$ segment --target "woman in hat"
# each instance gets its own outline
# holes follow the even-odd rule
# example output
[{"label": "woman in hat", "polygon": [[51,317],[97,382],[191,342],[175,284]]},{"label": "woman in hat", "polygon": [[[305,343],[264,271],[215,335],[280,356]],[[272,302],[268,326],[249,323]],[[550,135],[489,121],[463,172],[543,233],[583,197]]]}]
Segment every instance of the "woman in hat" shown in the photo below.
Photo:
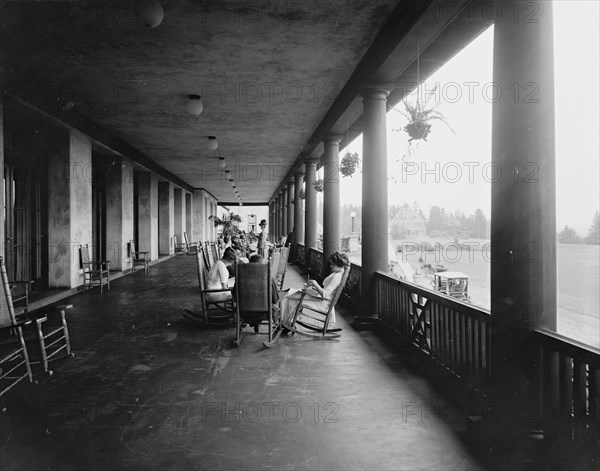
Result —
[{"label": "woman in hat", "polygon": [[264,258],[265,256],[265,250],[267,238],[267,234],[266,230],[267,222],[265,219],[262,219],[259,224],[260,229],[261,227],[261,232],[258,237],[257,250],[259,255]]}]

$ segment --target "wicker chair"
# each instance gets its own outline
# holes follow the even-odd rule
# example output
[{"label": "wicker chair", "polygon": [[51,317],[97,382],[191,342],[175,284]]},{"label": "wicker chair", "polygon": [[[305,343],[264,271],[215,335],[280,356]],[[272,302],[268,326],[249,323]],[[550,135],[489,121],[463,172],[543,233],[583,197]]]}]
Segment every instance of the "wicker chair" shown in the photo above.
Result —
[{"label": "wicker chair", "polygon": [[327,310],[317,310],[307,305],[303,304],[305,294],[304,290],[297,305],[290,325],[284,323],[283,327],[294,333],[315,338],[328,339],[335,339],[340,337],[341,328],[329,328],[329,325],[333,310],[342,293],[347,281],[351,267],[347,266],[344,270],[340,284],[334,292]]},{"label": "wicker chair", "polygon": [[31,324],[31,320],[25,319],[17,321],[16,319],[12,302],[11,290],[7,278],[6,271],[2,257],[0,258],[2,286],[3,292],[0,296],[0,335],[2,336],[0,344],[0,397],[24,379],[28,379],[30,383],[33,381],[29,357],[23,334],[22,327]]},{"label": "wicker chair", "polygon": [[83,283],[83,288],[84,290],[92,288],[94,286],[99,286],[102,294],[104,284],[107,285],[108,290],[110,290],[110,269],[108,260],[92,261],[90,257],[89,247],[87,244],[80,246],[79,250],[83,271],[84,278]]},{"label": "wicker chair", "polygon": [[204,255],[204,251],[201,247],[195,254],[200,293],[200,312],[187,309],[184,310],[183,316],[195,322],[208,325],[218,325],[231,324],[234,322],[233,301],[231,298],[225,301],[211,301],[208,297],[209,293],[232,292],[232,288],[207,289],[207,278],[209,269],[207,268]]},{"label": "wicker chair", "polygon": [[131,262],[132,262],[131,271],[132,274],[140,267],[144,269],[145,276],[149,274],[149,270],[150,252],[146,251],[136,251],[135,243],[132,239],[129,243],[130,254]]},{"label": "wicker chair", "polygon": [[240,346],[243,327],[248,325],[254,328],[255,333],[260,333],[260,325],[267,325],[267,332],[263,332],[269,337],[262,343],[266,347],[273,346],[281,334],[280,312],[278,303],[273,303],[272,281],[270,267],[270,263],[247,263],[236,265],[236,280],[235,287],[236,309],[236,336],[233,344]]}]

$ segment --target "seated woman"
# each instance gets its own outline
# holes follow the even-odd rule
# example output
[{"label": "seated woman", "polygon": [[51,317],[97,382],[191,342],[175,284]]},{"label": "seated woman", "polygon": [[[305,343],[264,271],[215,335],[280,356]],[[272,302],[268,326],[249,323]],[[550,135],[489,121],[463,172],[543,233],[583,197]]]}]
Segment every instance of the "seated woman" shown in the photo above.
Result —
[{"label": "seated woman", "polygon": [[[213,265],[210,270],[207,277],[207,289],[213,289],[230,288],[234,286],[235,278],[229,278],[228,267],[234,264],[236,260],[236,253],[234,249],[228,246],[225,250],[222,258]],[[231,292],[223,291],[224,292],[207,293],[206,300],[211,302],[218,301],[227,301],[232,299]]]},{"label": "seated woman", "polygon": [[[334,292],[341,282],[344,269],[349,265],[349,261],[348,256],[344,253],[338,252],[334,252],[329,258],[331,269],[331,273],[323,282],[322,288],[316,280],[309,280],[305,286],[305,290],[306,294],[303,300],[303,306],[313,308],[322,311],[327,310],[329,306]],[[290,290],[288,295],[282,298],[280,302],[282,318],[284,325],[290,326],[297,306],[302,294],[299,290]],[[335,328],[336,324],[335,309],[332,309],[332,316],[328,328]]]}]

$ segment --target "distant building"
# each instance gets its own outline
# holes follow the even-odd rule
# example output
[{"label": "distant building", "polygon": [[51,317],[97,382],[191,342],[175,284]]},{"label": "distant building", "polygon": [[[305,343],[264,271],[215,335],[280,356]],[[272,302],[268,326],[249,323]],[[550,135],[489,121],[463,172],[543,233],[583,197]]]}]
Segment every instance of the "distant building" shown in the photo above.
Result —
[{"label": "distant building", "polygon": [[257,231],[258,226],[257,219],[257,215],[255,214],[249,214],[247,217],[247,231],[256,233]]},{"label": "distant building", "polygon": [[403,234],[403,236],[420,237],[426,235],[426,220],[418,208],[413,209],[407,204],[403,205],[390,223],[390,231]]}]

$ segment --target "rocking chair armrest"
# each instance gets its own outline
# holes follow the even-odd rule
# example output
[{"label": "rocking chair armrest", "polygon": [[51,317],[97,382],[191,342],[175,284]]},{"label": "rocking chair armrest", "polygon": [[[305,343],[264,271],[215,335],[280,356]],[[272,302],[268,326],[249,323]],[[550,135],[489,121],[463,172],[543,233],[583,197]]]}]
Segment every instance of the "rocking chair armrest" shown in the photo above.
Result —
[{"label": "rocking chair armrest", "polygon": [[137,256],[138,255],[142,255],[146,256],[147,255],[151,252],[148,251],[137,251],[132,253]]},{"label": "rocking chair armrest", "polygon": [[13,324],[2,326],[1,325],[0,330],[9,329],[16,327],[20,327],[32,324],[32,320],[27,318],[18,318]]},{"label": "rocking chair armrest", "polygon": [[107,265],[111,262],[108,260],[104,261],[104,260],[100,261],[96,261],[82,262],[82,263],[85,267],[86,265],[95,266]]},{"label": "rocking chair armrest", "polygon": [[9,281],[8,283],[9,285],[22,284],[26,286],[26,287],[30,286],[35,282],[32,280],[28,280],[24,281]]}]

